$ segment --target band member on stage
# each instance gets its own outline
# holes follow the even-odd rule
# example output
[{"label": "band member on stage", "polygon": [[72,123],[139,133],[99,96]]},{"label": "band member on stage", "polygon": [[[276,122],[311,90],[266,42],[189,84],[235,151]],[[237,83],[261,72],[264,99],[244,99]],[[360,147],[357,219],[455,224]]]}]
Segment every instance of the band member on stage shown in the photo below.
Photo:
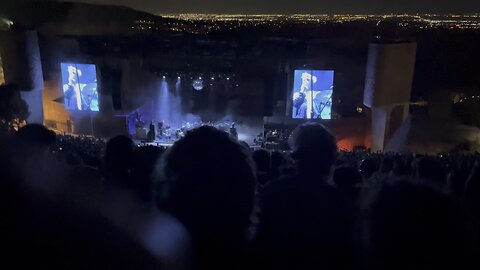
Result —
[{"label": "band member on stage", "polygon": [[158,136],[162,137],[164,134],[164,125],[163,121],[159,122],[158,123]]},{"label": "band member on stage", "polygon": [[147,135],[149,141],[154,141],[156,136],[155,127],[155,126],[152,121],[149,127],[149,133],[148,131]]},{"label": "band member on stage", "polygon": [[236,128],[236,124],[234,123],[233,123],[230,128],[230,132],[231,136],[237,139],[238,139],[238,133]]},{"label": "band member on stage", "polygon": [[183,138],[183,133],[181,129],[177,129],[175,133],[175,139],[177,140],[181,138],[182,136]]}]

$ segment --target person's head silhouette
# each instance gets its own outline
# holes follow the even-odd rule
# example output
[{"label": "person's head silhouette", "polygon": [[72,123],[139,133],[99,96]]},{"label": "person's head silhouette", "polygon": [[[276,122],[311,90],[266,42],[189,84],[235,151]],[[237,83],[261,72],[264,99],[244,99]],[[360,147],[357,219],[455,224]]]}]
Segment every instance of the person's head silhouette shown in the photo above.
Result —
[{"label": "person's head silhouette", "polygon": [[292,135],[293,143],[293,150],[292,157],[298,162],[299,173],[304,174],[310,174],[312,173],[319,176],[324,176],[329,174],[332,165],[335,161],[338,154],[335,137],[322,125],[317,123],[307,123],[302,125],[301,125],[296,129]]},{"label": "person's head silhouette", "polygon": [[215,239],[233,240],[234,241],[244,239],[250,224],[250,219],[253,208],[256,183],[252,160],[247,150],[237,142],[227,133],[208,126],[203,126],[187,133],[185,137],[176,142],[165,154],[162,173],[166,184],[166,198],[165,207],[179,219],[192,233],[194,238],[200,238],[211,243]]},{"label": "person's head silhouette", "polygon": [[257,167],[257,170],[265,172],[269,171],[271,164],[270,165],[271,160],[271,156],[269,152],[267,150],[263,149],[258,149],[260,150],[255,150],[253,153],[253,158]]},{"label": "person's head silhouette", "polygon": [[365,158],[365,159],[361,161],[361,162],[359,170],[364,180],[365,180],[369,179],[372,175],[378,171],[379,167],[378,161],[376,159],[372,158]]},{"label": "person's head silhouette", "polygon": [[106,146],[105,165],[106,183],[107,186],[121,186],[126,187],[128,184],[129,171],[131,166],[131,158],[133,153],[134,147],[133,141],[129,138],[125,136],[118,136],[109,140]]},{"label": "person's head silhouette", "polygon": [[42,125],[38,124],[30,124],[24,127],[23,127],[17,132],[16,136],[21,142],[29,144],[31,146],[35,146],[44,148],[48,148],[50,146],[55,143],[56,137],[55,133],[49,130]]}]

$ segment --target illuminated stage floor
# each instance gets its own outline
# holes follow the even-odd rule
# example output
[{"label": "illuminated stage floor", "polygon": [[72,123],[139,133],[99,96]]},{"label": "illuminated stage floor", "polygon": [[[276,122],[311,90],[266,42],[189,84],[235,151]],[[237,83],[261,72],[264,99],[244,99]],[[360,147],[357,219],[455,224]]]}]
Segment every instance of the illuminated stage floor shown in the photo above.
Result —
[{"label": "illuminated stage floor", "polygon": [[[138,146],[152,146],[163,147],[167,148],[172,146],[175,142],[176,141],[168,141],[170,142],[155,140],[157,141],[148,141],[134,140],[134,143]],[[262,147],[259,145],[253,144],[249,144],[249,147],[254,150],[260,149]]]},{"label": "illuminated stage floor", "polygon": [[135,144],[138,146],[153,146],[164,147],[168,147],[172,146],[175,142],[176,141],[162,141],[158,140],[152,141],[134,140]]}]

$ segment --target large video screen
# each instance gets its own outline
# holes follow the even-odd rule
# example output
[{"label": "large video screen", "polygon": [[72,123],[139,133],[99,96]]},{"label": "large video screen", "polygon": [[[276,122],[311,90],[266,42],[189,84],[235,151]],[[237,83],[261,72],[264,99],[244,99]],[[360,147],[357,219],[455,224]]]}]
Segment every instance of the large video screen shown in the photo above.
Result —
[{"label": "large video screen", "polygon": [[69,110],[82,111],[99,111],[99,104],[97,86],[97,79],[96,66],[92,64],[61,63],[61,68],[63,88],[65,109]]},{"label": "large video screen", "polygon": [[334,70],[295,70],[294,75],[293,97],[292,95],[293,107],[292,118],[299,119],[331,119],[333,87],[334,83]]}]

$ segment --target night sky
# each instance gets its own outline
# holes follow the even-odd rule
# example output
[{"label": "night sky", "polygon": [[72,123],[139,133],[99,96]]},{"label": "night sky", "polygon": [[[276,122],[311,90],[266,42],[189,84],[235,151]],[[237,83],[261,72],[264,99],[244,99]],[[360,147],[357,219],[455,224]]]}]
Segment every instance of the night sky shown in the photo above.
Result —
[{"label": "night sky", "polygon": [[140,10],[156,13],[200,13],[241,14],[281,14],[304,13],[318,14],[333,13],[447,13],[473,13],[480,12],[480,0],[72,0],[80,2],[125,5]]}]

